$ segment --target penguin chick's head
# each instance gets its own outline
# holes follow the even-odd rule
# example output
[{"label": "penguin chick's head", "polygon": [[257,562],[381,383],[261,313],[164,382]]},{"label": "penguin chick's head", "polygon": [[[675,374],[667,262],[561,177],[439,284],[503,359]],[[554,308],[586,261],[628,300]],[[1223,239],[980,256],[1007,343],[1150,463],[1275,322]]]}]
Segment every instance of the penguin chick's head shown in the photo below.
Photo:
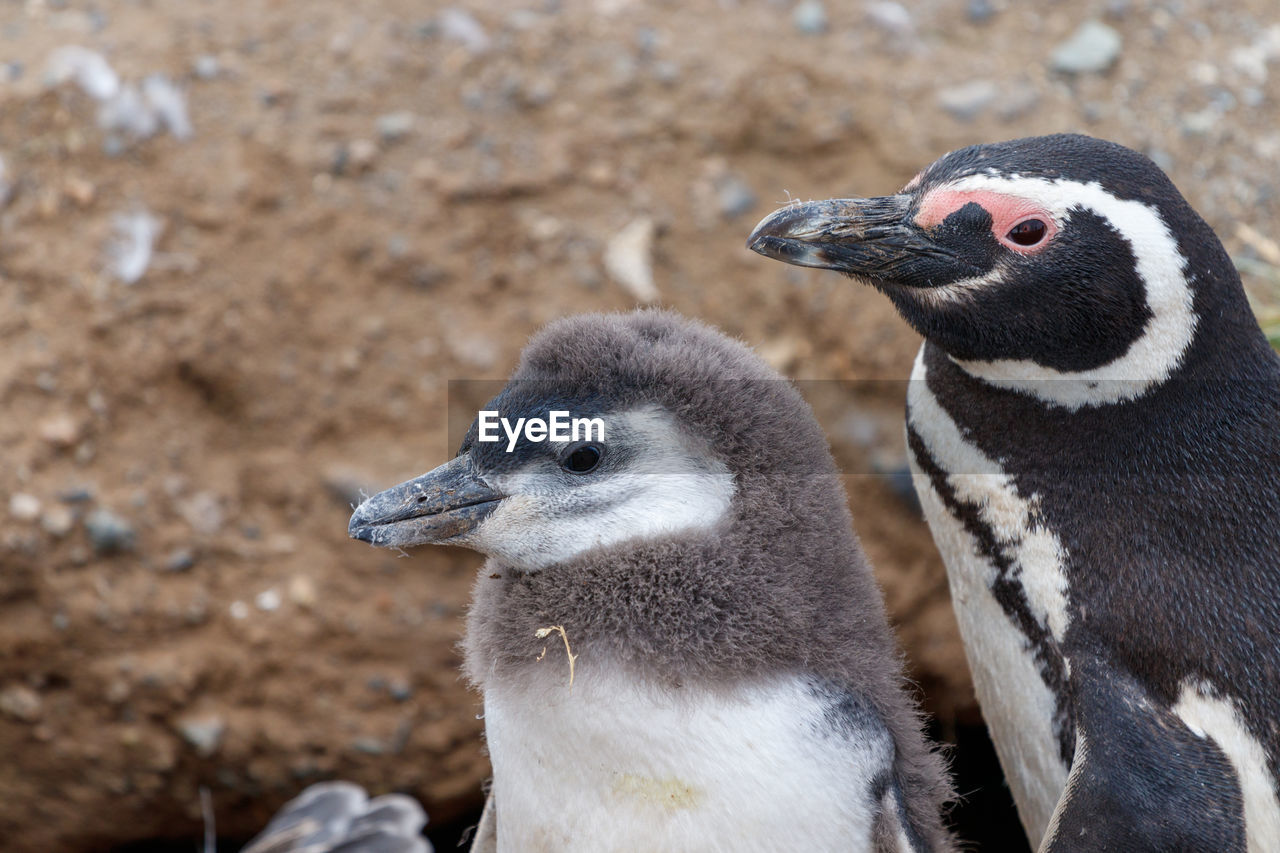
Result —
[{"label": "penguin chick's head", "polygon": [[1047,379],[1100,371],[1094,378],[1163,380],[1179,364],[1193,338],[1204,294],[1231,265],[1218,241],[1156,165],[1142,155],[1114,143],[1077,135],[1054,135],[969,147],[947,154],[920,173],[898,195],[866,199],[837,199],[786,206],[762,220],[748,240],[749,249],[795,265],[832,269],[866,281],[888,295],[906,321],[973,373]]},{"label": "penguin chick's head", "polygon": [[430,543],[464,545],[519,571],[534,572],[601,549],[685,537],[717,530],[732,522],[735,493],[771,468],[809,466],[803,473],[836,473],[811,414],[794,389],[741,345],[708,328],[666,313],[649,311],[623,315],[586,315],[554,323],[531,341],[507,387],[483,408],[452,462],[364,501],[351,518],[350,535],[378,546],[399,547]]}]

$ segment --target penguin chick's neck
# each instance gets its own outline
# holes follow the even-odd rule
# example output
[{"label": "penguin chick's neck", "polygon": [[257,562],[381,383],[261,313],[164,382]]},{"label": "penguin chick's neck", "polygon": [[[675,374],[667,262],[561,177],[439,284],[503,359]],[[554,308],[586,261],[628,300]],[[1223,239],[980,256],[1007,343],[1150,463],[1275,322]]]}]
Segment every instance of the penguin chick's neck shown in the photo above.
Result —
[{"label": "penguin chick's neck", "polygon": [[484,689],[492,676],[541,679],[547,663],[536,659],[551,641],[564,659],[559,637],[538,637],[540,629],[562,625],[572,650],[586,661],[607,659],[639,679],[673,685],[695,680],[712,685],[770,673],[812,672],[842,683],[855,683],[885,669],[883,662],[896,656],[879,594],[853,532],[838,476],[805,475],[803,488],[774,482],[768,475],[740,475],[740,493],[724,524],[718,529],[589,552],[569,561],[532,572],[519,572],[491,559],[477,577],[464,645],[469,678]]}]

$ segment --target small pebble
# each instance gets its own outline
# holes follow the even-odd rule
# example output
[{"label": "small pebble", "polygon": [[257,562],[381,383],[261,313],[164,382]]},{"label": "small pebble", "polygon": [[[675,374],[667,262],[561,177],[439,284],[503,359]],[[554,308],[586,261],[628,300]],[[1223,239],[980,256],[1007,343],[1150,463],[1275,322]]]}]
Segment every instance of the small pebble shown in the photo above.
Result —
[{"label": "small pebble", "polygon": [[92,501],[95,495],[95,489],[91,486],[75,486],[58,493],[58,499],[65,503],[86,503]]},{"label": "small pebble", "polygon": [[1121,36],[1115,29],[1097,20],[1087,20],[1069,38],[1059,44],[1051,53],[1049,63],[1053,70],[1069,74],[1096,73],[1105,71],[1113,65],[1120,55],[1122,44]]},{"label": "small pebble", "polygon": [[42,715],[42,702],[40,696],[35,691],[23,684],[13,684],[0,691],[0,712],[16,720],[29,723],[37,721]]},{"label": "small pebble", "polygon": [[722,216],[726,219],[732,219],[747,213],[756,206],[758,199],[751,187],[740,176],[729,174],[718,181],[716,189],[718,205]]},{"label": "small pebble", "polygon": [[377,144],[370,140],[364,139],[357,139],[352,141],[346,149],[347,155],[347,162],[356,173],[370,169],[378,155],[379,151]]},{"label": "small pebble", "polygon": [[188,571],[195,566],[196,559],[195,554],[190,548],[178,548],[171,552],[166,558],[163,565],[164,570],[170,572],[179,573]]},{"label": "small pebble", "polygon": [[368,736],[356,737],[352,742],[352,748],[356,751],[364,754],[377,756],[385,754],[387,750],[385,744],[379,738]]},{"label": "small pebble", "polygon": [[792,15],[793,25],[798,32],[808,35],[819,35],[825,33],[828,28],[828,19],[826,9],[823,3],[818,0],[803,0],[795,6]]},{"label": "small pebble", "polygon": [[305,608],[311,608],[316,604],[318,597],[315,584],[309,577],[302,575],[296,575],[289,581],[288,595],[291,602]]},{"label": "small pebble", "polygon": [[410,111],[398,111],[379,116],[376,121],[376,129],[379,136],[385,143],[392,143],[403,139],[413,131],[416,121],[416,116]]},{"label": "small pebble", "polygon": [[1110,18],[1117,21],[1123,20],[1128,13],[1131,7],[1131,0],[1108,0],[1105,4],[1105,14]]},{"label": "small pebble", "polygon": [[244,601],[236,600],[231,603],[228,608],[230,616],[236,620],[243,620],[247,618],[249,614],[249,607]]},{"label": "small pebble", "polygon": [[902,39],[911,37],[915,30],[913,18],[909,10],[903,4],[889,0],[881,0],[881,2],[869,3],[866,8],[867,17],[872,24],[889,34]]},{"label": "small pebble", "polygon": [[998,96],[999,90],[996,84],[989,80],[973,80],[954,86],[946,87],[938,92],[938,103],[945,111],[961,121],[971,121],[983,112]]},{"label": "small pebble", "polygon": [[259,610],[266,612],[271,612],[275,611],[280,607],[281,601],[281,595],[276,589],[272,588],[259,593],[255,598],[255,604]]},{"label": "small pebble", "polygon": [[193,67],[194,72],[198,78],[205,80],[209,80],[218,76],[221,71],[221,64],[217,57],[209,54],[205,54],[196,58]]},{"label": "small pebble", "polygon": [[95,552],[102,555],[111,554],[132,549],[135,541],[135,531],[129,521],[107,509],[96,509],[85,518],[85,526]]},{"label": "small pebble", "polygon": [[980,24],[988,21],[995,16],[997,10],[991,0],[969,0],[966,11],[968,17],[971,22]]},{"label": "small pebble", "polygon": [[216,753],[222,741],[226,728],[226,722],[217,714],[205,714],[183,718],[177,722],[178,731],[184,740],[194,748],[201,757],[209,757]]},{"label": "small pebble", "polygon": [[225,521],[225,513],[218,495],[210,491],[200,491],[189,497],[176,502],[176,509],[194,532],[212,536],[220,531]]},{"label": "small pebble", "polygon": [[72,446],[79,440],[81,428],[77,421],[69,415],[62,414],[51,417],[41,422],[38,428],[39,434],[43,440],[56,447],[65,448]]},{"label": "small pebble", "polygon": [[447,39],[461,43],[473,54],[483,53],[490,47],[490,39],[482,25],[468,11],[455,7],[443,9],[435,21],[440,33]]},{"label": "small pebble", "polygon": [[1039,93],[1030,85],[1015,83],[1010,86],[1006,86],[996,103],[996,113],[1003,121],[1010,121],[1028,115],[1038,106],[1040,99]]},{"label": "small pebble", "polygon": [[392,679],[388,685],[388,692],[392,699],[398,702],[408,701],[412,697],[413,693],[412,688],[408,681],[399,677]]},{"label": "small pebble", "polygon": [[36,519],[40,514],[42,506],[40,500],[33,495],[25,493],[14,493],[10,498],[9,507],[10,515],[20,521],[30,521]]}]

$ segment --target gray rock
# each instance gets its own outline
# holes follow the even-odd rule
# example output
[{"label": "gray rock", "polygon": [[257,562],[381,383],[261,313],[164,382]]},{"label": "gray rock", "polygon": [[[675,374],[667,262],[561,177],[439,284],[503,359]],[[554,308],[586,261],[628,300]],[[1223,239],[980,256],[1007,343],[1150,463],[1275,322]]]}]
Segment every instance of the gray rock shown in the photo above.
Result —
[{"label": "gray rock", "polygon": [[85,527],[95,552],[104,555],[130,550],[135,546],[135,530],[129,521],[107,509],[96,509],[85,518]]},{"label": "gray rock", "polygon": [[974,80],[939,90],[937,97],[939,105],[947,112],[957,119],[963,121],[971,121],[983,112],[998,96],[1000,90],[992,80]]},{"label": "gray rock", "polygon": [[392,699],[398,702],[402,702],[407,701],[412,698],[413,692],[412,688],[408,681],[401,677],[395,677],[390,682],[387,689],[389,694]]},{"label": "gray rock", "polygon": [[1105,5],[1105,14],[1110,18],[1118,21],[1124,19],[1128,13],[1131,7],[1131,0],[1108,0]]},{"label": "gray rock", "polygon": [[178,548],[171,552],[166,558],[163,564],[164,571],[179,573],[188,571],[195,565],[196,559],[195,552],[188,548]]},{"label": "gray rock", "polygon": [[967,15],[970,21],[974,23],[984,23],[994,17],[997,11],[991,0],[969,0],[966,10]]},{"label": "gray rock", "polygon": [[364,754],[377,756],[387,753],[387,748],[383,741],[378,738],[370,736],[359,736],[354,739],[351,744],[352,748],[356,751]]},{"label": "gray rock", "polygon": [[1122,47],[1122,38],[1116,30],[1100,21],[1091,19],[1083,23],[1073,34],[1054,49],[1050,57],[1050,67],[1056,71],[1069,74],[1097,73],[1109,69],[1119,57]]},{"label": "gray rock", "polygon": [[220,747],[226,728],[226,724],[222,717],[216,714],[202,714],[182,718],[177,723],[178,732],[184,740],[194,748],[201,757],[211,757]]},{"label": "gray rock", "polygon": [[413,132],[417,117],[411,111],[398,111],[379,116],[376,121],[376,131],[384,143],[392,143],[401,140]]},{"label": "gray rock", "polygon": [[829,24],[826,10],[824,4],[818,0],[803,0],[795,6],[792,15],[793,25],[798,32],[809,35],[818,35],[826,32]]},{"label": "gray rock", "polygon": [[751,187],[740,176],[733,174],[724,175],[717,183],[716,190],[718,207],[722,216],[727,219],[733,219],[747,213],[756,206],[758,199]]},{"label": "gray rock", "polygon": [[1185,113],[1180,118],[1180,123],[1183,133],[1190,136],[1206,136],[1220,124],[1222,117],[1220,112],[1210,107],[1202,110]]},{"label": "gray rock", "polygon": [[439,32],[447,39],[461,43],[473,54],[479,54],[487,51],[492,41],[481,24],[466,10],[455,7],[443,9],[436,20]]},{"label": "gray rock", "polygon": [[903,4],[889,0],[880,0],[880,2],[869,3],[866,8],[866,15],[870,23],[888,34],[900,39],[909,39],[914,35],[915,31],[914,21],[910,12]]},{"label": "gray rock", "polygon": [[95,496],[95,488],[91,485],[85,485],[81,486],[75,486],[58,493],[58,499],[66,503],[86,503],[92,501]]},{"label": "gray rock", "polygon": [[193,71],[198,78],[205,80],[213,79],[219,75],[221,71],[221,65],[217,57],[209,54],[205,54],[197,57],[193,64]]},{"label": "gray rock", "polygon": [[1006,86],[996,105],[996,113],[1003,121],[1009,121],[1020,118],[1029,114],[1038,106],[1040,99],[1039,93],[1029,85],[1015,83],[1010,86]]}]

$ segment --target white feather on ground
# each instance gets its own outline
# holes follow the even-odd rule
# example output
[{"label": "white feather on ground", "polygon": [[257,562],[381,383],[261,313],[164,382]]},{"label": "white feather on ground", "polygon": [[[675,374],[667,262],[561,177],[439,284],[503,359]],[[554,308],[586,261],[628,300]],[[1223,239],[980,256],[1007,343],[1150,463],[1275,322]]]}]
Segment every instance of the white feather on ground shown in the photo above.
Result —
[{"label": "white feather on ground", "polygon": [[163,229],[163,221],[144,210],[138,210],[128,213],[116,214],[112,220],[115,236],[107,245],[108,271],[125,284],[134,284],[144,275],[152,260],[154,243]]}]

